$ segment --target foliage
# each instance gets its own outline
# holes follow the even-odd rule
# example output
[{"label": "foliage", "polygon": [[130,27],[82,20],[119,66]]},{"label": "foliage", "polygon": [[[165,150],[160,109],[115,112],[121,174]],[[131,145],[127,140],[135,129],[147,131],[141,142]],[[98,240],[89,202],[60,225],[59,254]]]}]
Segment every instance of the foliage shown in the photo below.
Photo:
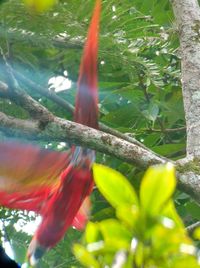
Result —
[{"label": "foliage", "polygon": [[[177,33],[169,0],[117,0],[103,0],[100,42],[99,61],[100,121],[111,127],[136,138],[154,151],[175,160],[185,156],[185,123],[180,80],[180,64]],[[71,89],[55,93],[73,105],[82,48],[93,6],[95,0],[60,0],[58,4],[46,12],[40,13],[30,11],[22,0],[0,1],[0,45],[12,67],[37,84],[48,90],[49,88],[48,82],[51,77],[58,76],[66,77],[63,72],[67,70],[67,77],[72,83]],[[71,253],[71,246],[81,235],[75,230],[71,229],[60,244],[46,255],[40,264],[42,268],[57,267],[80,267]],[[25,217],[22,226],[33,219],[21,212],[11,212],[3,210],[0,211],[2,220],[6,218],[7,224],[6,228],[19,262],[23,263],[27,246],[30,240],[30,236],[21,230],[17,232],[12,225]],[[111,167],[123,173],[138,193],[141,179],[144,171],[114,158],[100,153],[97,156],[97,162]],[[174,195],[175,205],[179,214],[186,225],[199,220],[200,210],[199,206],[184,193],[176,191]],[[115,216],[115,209],[109,205],[95,188],[92,197],[93,205],[92,220],[103,222]],[[51,101],[39,94],[22,81],[18,80],[21,87],[33,97],[56,115],[68,119],[72,119],[71,114]],[[21,107],[6,99],[0,98],[0,111],[18,118],[29,118],[28,113]],[[51,141],[41,140],[35,142],[50,149],[59,149],[59,144]],[[7,82],[5,63],[0,56],[0,80]],[[123,225],[125,220],[120,218],[109,224]],[[129,186],[129,194],[134,200],[138,199]],[[6,139],[4,132],[0,128],[0,139]],[[122,188],[118,190],[124,203]],[[167,234],[170,230],[164,229]],[[161,223],[159,228],[164,228]],[[121,241],[127,245],[127,241]],[[113,206],[113,201],[109,200]],[[92,222],[89,226],[93,226]]]},{"label": "foliage", "polygon": [[138,197],[135,191],[126,178],[116,171],[104,166],[95,164],[93,169],[95,181],[99,190],[114,208],[116,217],[103,220],[99,222],[89,222],[85,231],[83,244],[74,244],[74,252],[78,260],[86,267],[127,267],[143,268],[158,267],[166,268],[191,267],[195,268],[200,267],[197,261],[197,253],[192,241],[188,236],[183,223],[176,211],[172,197],[176,185],[173,165],[158,166],[149,168],[145,174],[141,183],[140,191]]}]

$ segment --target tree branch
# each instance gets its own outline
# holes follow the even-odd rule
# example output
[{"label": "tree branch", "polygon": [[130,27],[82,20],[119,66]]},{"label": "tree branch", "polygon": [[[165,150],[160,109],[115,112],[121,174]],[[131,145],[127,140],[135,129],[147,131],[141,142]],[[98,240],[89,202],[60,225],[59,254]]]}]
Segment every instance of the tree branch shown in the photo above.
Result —
[{"label": "tree branch", "polygon": [[199,90],[200,86],[200,44],[199,39],[200,41],[200,10],[199,5],[197,0],[171,0],[172,5],[174,12],[178,28],[180,42],[181,52],[182,60],[181,58],[182,78],[182,86],[184,105],[186,119],[187,131],[187,156],[191,155],[194,157],[200,157],[200,141],[199,137],[200,129],[200,94]]},{"label": "tree branch", "polygon": [[[74,106],[65,100],[61,98],[53,92],[46,89],[44,89],[39,85],[30,80],[20,73],[14,70],[13,71],[14,73],[19,80],[21,82],[25,84],[30,88],[42,95],[50,99],[54,102],[68,111],[68,112],[73,113],[74,111]],[[100,122],[99,124],[100,130],[101,130],[105,132],[127,141],[131,143],[136,144],[141,147],[147,149],[147,147],[135,139],[129,136],[118,131],[107,126]]]},{"label": "tree branch", "polygon": [[161,133],[172,133],[177,132],[175,133],[182,131],[186,131],[186,127],[180,127],[176,128],[170,129],[172,128],[168,129],[170,128],[158,129],[153,128],[145,129],[146,132],[150,132],[150,133],[154,132]]},{"label": "tree branch", "polygon": [[41,130],[39,123],[33,121],[17,119],[13,117],[8,116],[0,112],[0,125],[4,128],[8,128],[12,130],[14,128],[30,134],[34,134],[38,137],[48,137],[49,139],[71,141],[76,144],[91,148],[104,153],[112,155],[124,161],[128,162],[132,164],[137,164],[141,167],[146,167],[153,164],[165,163],[168,160],[163,157],[160,157],[156,154],[150,150],[146,150],[140,147],[106,133],[88,127],[83,125],[60,118],[55,116],[51,118],[47,124]]},{"label": "tree branch", "polygon": [[[56,117],[50,118],[54,120],[48,122],[42,130],[37,122],[28,121],[9,117],[1,113],[0,120],[0,126],[3,126],[8,132],[8,128],[12,131],[12,135],[19,134],[19,132],[15,132],[15,129],[22,130],[24,132],[30,137],[34,136],[38,138],[45,138],[62,141],[70,141],[76,144],[96,150],[116,157],[121,160],[138,166],[141,168],[146,168],[154,164],[163,164],[167,162],[172,161],[166,158],[160,156],[150,150],[145,149],[104,132],[93,129],[86,126]],[[200,204],[200,189],[199,176],[191,171],[181,171],[180,166],[177,175],[179,188],[183,190],[194,198]]]},{"label": "tree branch", "polygon": [[22,106],[24,109],[28,111],[32,118],[39,120],[41,125],[43,125],[47,123],[53,116],[45,107],[40,104],[26,93],[26,92],[21,89],[18,82],[15,77],[13,73],[13,71],[6,58],[2,48],[0,46],[0,52],[2,56],[6,66],[6,70],[7,74],[9,80],[8,85],[2,82],[0,84],[0,97],[8,98],[18,105]]},{"label": "tree branch", "polygon": [[0,126],[1,128],[4,132],[9,129],[10,131],[15,132],[15,130],[19,130],[25,134],[27,136],[34,134],[38,134],[40,133],[39,124],[37,121],[24,120],[15,118],[7,115],[1,112],[0,113]]},{"label": "tree branch", "polygon": [[191,236],[192,234],[197,227],[200,227],[200,221],[199,221],[195,223],[186,227],[186,229]]}]

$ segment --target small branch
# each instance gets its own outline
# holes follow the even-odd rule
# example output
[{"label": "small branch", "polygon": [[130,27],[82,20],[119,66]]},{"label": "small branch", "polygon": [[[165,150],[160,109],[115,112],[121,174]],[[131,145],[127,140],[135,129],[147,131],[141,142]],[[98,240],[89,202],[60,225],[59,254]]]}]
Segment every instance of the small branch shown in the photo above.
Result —
[{"label": "small branch", "polygon": [[19,87],[18,83],[13,74],[12,69],[8,62],[1,46],[0,47],[0,54],[1,54],[3,59],[5,63],[6,69],[7,74],[9,79],[8,80],[9,87],[10,89],[13,88],[17,89]]},{"label": "small branch", "polygon": [[186,227],[186,229],[191,236],[192,234],[197,227],[200,227],[200,221],[197,222]]},{"label": "small branch", "polygon": [[18,72],[14,70],[13,71],[18,80],[23,83],[27,86],[35,91],[36,91],[40,94],[50,99],[54,102],[58,104],[60,106],[67,110],[68,112],[73,113],[74,111],[74,107],[68,102],[60,97],[52,91],[45,89],[39,85],[35,83],[31,80],[25,77],[25,76]]},{"label": "small branch", "polygon": [[9,98],[18,105],[22,106],[24,109],[28,111],[31,116],[32,117],[40,121],[41,125],[41,126],[45,124],[50,120],[53,116],[45,107],[40,104],[26,93],[26,92],[21,89],[13,73],[13,71],[11,67],[6,58],[2,48],[0,46],[0,52],[2,56],[5,63],[6,67],[7,74],[9,79],[8,88],[6,88],[5,83],[0,83],[5,86],[0,88],[5,89],[0,91],[0,96]]},{"label": "small branch", "polygon": [[157,129],[153,128],[145,129],[146,132],[153,132],[164,133],[162,132],[167,133],[171,133],[175,132],[186,131],[186,127],[181,127],[177,128],[171,129],[166,128],[162,129]]},{"label": "small branch", "polygon": [[0,94],[7,94],[8,92],[8,85],[1,81],[0,82]]}]

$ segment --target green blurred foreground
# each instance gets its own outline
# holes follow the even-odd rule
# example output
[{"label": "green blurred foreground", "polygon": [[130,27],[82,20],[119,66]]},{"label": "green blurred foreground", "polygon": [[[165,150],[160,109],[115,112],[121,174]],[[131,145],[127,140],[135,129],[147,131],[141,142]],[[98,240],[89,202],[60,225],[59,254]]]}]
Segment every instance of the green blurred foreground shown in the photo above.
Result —
[{"label": "green blurred foreground", "polygon": [[[115,209],[116,217],[104,220],[96,223],[90,222],[87,225],[82,244],[74,244],[74,254],[83,266],[96,268],[101,267],[130,268],[128,267],[141,268],[192,268],[200,267],[198,260],[198,252],[193,242],[189,237],[182,221],[176,211],[172,197],[176,186],[175,172],[172,165],[158,166],[149,168],[143,178],[140,189],[139,195],[124,176],[116,171],[104,166],[95,164],[94,167],[94,176],[96,184],[102,194]],[[193,236],[200,237],[200,230],[196,229]]]}]

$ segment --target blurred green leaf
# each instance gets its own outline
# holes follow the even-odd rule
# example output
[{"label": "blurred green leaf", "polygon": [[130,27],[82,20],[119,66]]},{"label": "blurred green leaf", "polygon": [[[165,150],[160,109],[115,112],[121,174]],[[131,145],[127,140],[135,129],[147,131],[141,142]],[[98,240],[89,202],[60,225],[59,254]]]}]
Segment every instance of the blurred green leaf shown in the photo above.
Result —
[{"label": "blurred green leaf", "polygon": [[183,222],[182,221],[176,210],[175,205],[174,207],[174,203],[172,199],[170,199],[167,203],[163,209],[162,214],[168,217],[174,221],[175,226],[179,227],[180,228],[184,231],[185,231]]},{"label": "blurred green leaf", "polygon": [[105,197],[112,205],[112,206],[116,208],[120,206],[129,205],[138,205],[138,200],[135,192],[133,188],[123,175],[116,171],[108,167],[102,165],[96,164],[94,164],[93,167],[94,180],[98,188]]},{"label": "blurred green leaf", "polygon": [[158,105],[154,104],[150,104],[148,108],[148,110],[144,110],[143,113],[146,118],[154,122],[156,119],[159,113],[159,109]]},{"label": "blurred green leaf", "polygon": [[100,233],[99,227],[97,223],[89,222],[86,227],[85,234],[85,239],[87,243],[92,243],[97,241]]},{"label": "blurred green leaf", "polygon": [[100,222],[99,225],[103,235],[106,246],[112,248],[112,250],[123,249],[128,249],[132,238],[131,232],[124,226],[121,224],[116,220],[112,219],[108,219]]},{"label": "blurred green leaf", "polygon": [[164,156],[168,156],[169,154],[169,156],[178,152],[186,150],[185,149],[185,143],[181,144],[165,144],[157,146],[155,146],[152,148],[154,152],[155,152]]},{"label": "blurred green leaf", "polygon": [[193,233],[193,237],[196,239],[200,240],[200,227],[197,227],[194,231]]},{"label": "blurred green leaf", "polygon": [[145,214],[151,216],[155,216],[159,214],[161,210],[174,192],[176,184],[174,167],[169,163],[169,164],[162,166],[158,166],[150,167],[145,174],[141,184],[140,193],[141,206]]},{"label": "blurred green leaf", "polygon": [[73,251],[76,257],[81,263],[87,267],[100,268],[100,266],[97,261],[93,256],[93,255],[88,252],[84,247],[78,244],[74,244],[73,249]]},{"label": "blurred green leaf", "polygon": [[116,214],[119,219],[130,227],[134,227],[134,226],[136,222],[139,218],[140,214],[138,213],[140,212],[138,207],[133,205],[134,206],[128,207],[130,206],[123,206],[125,207],[120,206],[120,207],[116,209]]},{"label": "blurred green leaf", "polygon": [[24,0],[24,2],[27,6],[29,8],[33,11],[39,12],[43,12],[48,10],[49,9],[53,6],[54,6],[57,1],[58,0],[41,0],[43,1],[39,0]]}]

